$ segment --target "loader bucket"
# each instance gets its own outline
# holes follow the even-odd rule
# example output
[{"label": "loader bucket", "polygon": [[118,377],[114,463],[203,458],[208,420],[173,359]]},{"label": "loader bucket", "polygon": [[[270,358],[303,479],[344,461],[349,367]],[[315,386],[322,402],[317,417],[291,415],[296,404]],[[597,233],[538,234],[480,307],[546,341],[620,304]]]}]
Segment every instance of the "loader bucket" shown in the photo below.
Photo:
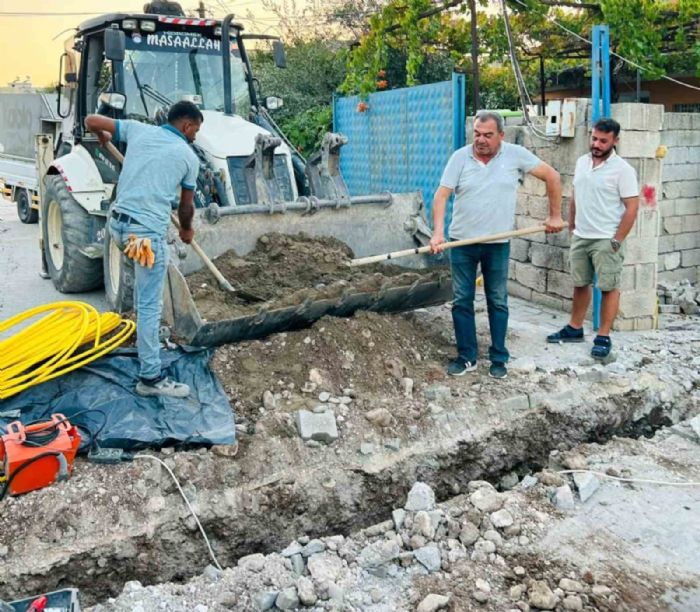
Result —
[{"label": "loader bucket", "polygon": [[[196,227],[196,239],[210,257],[215,258],[232,249],[243,258],[253,250],[259,237],[273,232],[292,235],[303,233],[313,237],[332,237],[347,244],[358,257],[418,247],[429,231],[425,223],[422,198],[419,193],[406,194],[386,194],[353,198],[351,204],[338,207],[323,201],[311,202],[311,213],[304,201],[286,204],[284,212],[271,212],[264,206],[242,206],[230,211],[220,210],[208,215],[201,215]],[[280,307],[271,307],[265,303],[245,314],[222,320],[205,320],[198,310],[184,276],[201,269],[202,263],[190,249],[185,249],[186,256],[169,267],[164,314],[177,335],[194,345],[209,346],[264,337],[269,334],[308,326],[323,316],[350,316],[358,310],[371,310],[377,312],[399,312],[442,303],[452,298],[451,280],[446,269],[427,275],[406,274],[383,279],[370,290],[365,286],[346,286],[340,294],[332,297],[310,298]],[[435,266],[434,258],[416,255],[392,262],[409,270]]]}]

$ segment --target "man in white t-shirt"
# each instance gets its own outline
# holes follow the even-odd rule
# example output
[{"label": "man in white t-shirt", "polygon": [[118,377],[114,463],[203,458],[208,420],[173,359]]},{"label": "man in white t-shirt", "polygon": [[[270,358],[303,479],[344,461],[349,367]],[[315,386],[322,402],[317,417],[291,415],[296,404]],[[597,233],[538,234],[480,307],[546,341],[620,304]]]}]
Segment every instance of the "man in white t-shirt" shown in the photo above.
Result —
[{"label": "man in white t-shirt", "polygon": [[590,153],[579,158],[575,170],[572,196],[570,202],[569,229],[572,233],[570,253],[570,265],[574,286],[572,314],[568,325],[547,337],[547,342],[584,342],[583,323],[592,295],[591,287],[595,273],[602,297],[600,328],[594,342],[591,354],[594,358],[603,359],[609,355],[612,345],[609,334],[619,307],[620,293],[619,289],[625,251],[623,243],[636,220],[639,201],[639,191],[637,177],[633,168],[614,151],[619,141],[620,124],[606,117],[597,121],[593,127],[591,138]]}]

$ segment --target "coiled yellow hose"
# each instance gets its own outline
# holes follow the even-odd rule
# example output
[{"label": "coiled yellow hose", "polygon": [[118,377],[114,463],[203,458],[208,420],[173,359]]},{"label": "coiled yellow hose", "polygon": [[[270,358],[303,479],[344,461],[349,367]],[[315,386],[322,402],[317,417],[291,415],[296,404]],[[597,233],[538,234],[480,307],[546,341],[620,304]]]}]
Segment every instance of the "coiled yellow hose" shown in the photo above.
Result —
[{"label": "coiled yellow hose", "polygon": [[0,323],[0,335],[17,326],[39,315],[43,316],[6,339],[0,341],[0,400],[16,394],[30,387],[57,377],[77,369],[97,359],[124,343],[135,332],[135,323],[112,312],[100,313],[91,305],[75,301],[63,301],[44,305],[22,312]]}]

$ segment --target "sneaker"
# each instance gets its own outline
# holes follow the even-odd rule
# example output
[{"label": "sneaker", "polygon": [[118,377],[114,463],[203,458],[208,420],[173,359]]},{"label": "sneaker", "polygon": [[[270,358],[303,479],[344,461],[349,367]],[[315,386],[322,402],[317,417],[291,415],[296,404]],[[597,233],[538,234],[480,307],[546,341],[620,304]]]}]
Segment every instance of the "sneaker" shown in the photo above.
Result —
[{"label": "sneaker", "polygon": [[447,371],[448,374],[454,376],[461,376],[469,372],[475,371],[477,368],[476,362],[466,361],[458,358],[452,361],[448,364]]},{"label": "sneaker", "polygon": [[493,362],[490,367],[489,372],[489,376],[496,379],[503,379],[507,378],[507,369],[504,363],[500,362]]},{"label": "sneaker", "polygon": [[166,377],[152,383],[147,383],[142,380],[137,383],[136,388],[136,392],[142,396],[158,396],[178,398],[188,397],[190,394],[190,389],[188,385],[174,381]]},{"label": "sneaker", "polygon": [[611,351],[612,347],[612,343],[609,336],[603,336],[597,335],[594,340],[593,345],[591,352],[591,356],[596,359],[602,360],[607,358]]},{"label": "sneaker", "polygon": [[583,328],[576,329],[567,324],[567,325],[557,332],[550,334],[547,338],[547,343],[577,343],[584,342],[584,337]]}]

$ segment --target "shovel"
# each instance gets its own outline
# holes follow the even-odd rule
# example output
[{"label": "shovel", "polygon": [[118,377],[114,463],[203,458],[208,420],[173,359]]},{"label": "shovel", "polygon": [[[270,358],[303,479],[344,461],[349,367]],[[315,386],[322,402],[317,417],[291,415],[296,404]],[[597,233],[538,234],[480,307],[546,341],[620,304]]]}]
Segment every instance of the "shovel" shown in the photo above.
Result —
[{"label": "shovel", "polygon": [[[221,289],[230,294],[249,302],[263,302],[265,299],[257,295],[248,292],[244,290],[234,288],[231,284],[222,274],[196,241],[193,238],[190,245],[216,279]],[[104,146],[119,162],[123,164],[124,157],[121,153],[109,140]],[[180,227],[178,219],[174,214],[171,214],[171,221],[179,231]]]},{"label": "shovel", "polygon": [[[442,250],[479,243],[497,241],[525,235],[543,232],[547,229],[545,225],[531,227],[469,239],[447,242],[440,245]],[[431,252],[431,246],[425,246],[388,253],[350,260],[346,265],[353,267],[395,259],[411,255],[420,254],[426,254]]]}]

